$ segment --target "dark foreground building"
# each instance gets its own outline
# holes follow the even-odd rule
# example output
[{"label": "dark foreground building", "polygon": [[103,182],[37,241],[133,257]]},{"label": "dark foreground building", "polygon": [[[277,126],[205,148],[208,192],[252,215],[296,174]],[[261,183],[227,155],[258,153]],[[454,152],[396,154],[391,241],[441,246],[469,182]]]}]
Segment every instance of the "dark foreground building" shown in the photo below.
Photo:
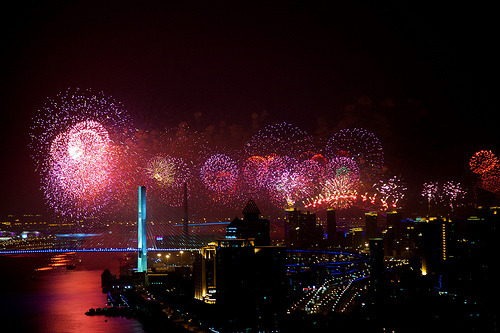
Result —
[{"label": "dark foreground building", "polygon": [[227,331],[252,329],[261,330],[274,329],[278,324],[278,318],[284,310],[286,291],[286,252],[285,247],[269,246],[269,221],[259,218],[260,211],[251,199],[243,210],[243,221],[237,218],[227,227],[226,238],[217,240],[201,250],[194,263],[195,298],[209,304],[213,304],[217,313],[215,326],[221,331]]},{"label": "dark foreground building", "polygon": [[309,212],[303,213],[296,209],[291,209],[286,211],[285,238],[286,247],[294,249],[302,249],[317,248],[321,245],[323,238],[323,230],[322,226],[317,224],[316,215]]}]

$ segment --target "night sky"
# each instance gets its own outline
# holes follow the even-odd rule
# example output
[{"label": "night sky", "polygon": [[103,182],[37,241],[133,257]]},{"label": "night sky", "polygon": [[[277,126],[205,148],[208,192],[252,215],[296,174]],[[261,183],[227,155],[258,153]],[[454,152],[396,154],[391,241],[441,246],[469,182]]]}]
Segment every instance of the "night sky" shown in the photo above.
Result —
[{"label": "night sky", "polygon": [[492,8],[455,3],[450,7],[407,1],[389,1],[382,5],[351,1],[320,4],[310,1],[277,2],[203,1],[198,2],[132,1],[20,1],[2,10],[1,27],[3,51],[1,55],[1,145],[1,183],[0,211],[2,215],[14,212],[41,212],[44,207],[39,180],[28,146],[30,123],[47,99],[70,87],[100,89],[122,102],[141,129],[168,128],[185,121],[194,129],[202,131],[212,125],[220,132],[235,123],[249,130],[253,117],[263,126],[279,121],[287,121],[315,135],[326,137],[345,127],[363,127],[377,135],[384,146],[388,168],[395,174],[400,174],[415,186],[427,180],[455,179],[470,185],[475,180],[468,168],[469,157],[479,149],[491,149],[499,155],[498,121],[494,119],[498,109],[497,90],[498,60]]}]

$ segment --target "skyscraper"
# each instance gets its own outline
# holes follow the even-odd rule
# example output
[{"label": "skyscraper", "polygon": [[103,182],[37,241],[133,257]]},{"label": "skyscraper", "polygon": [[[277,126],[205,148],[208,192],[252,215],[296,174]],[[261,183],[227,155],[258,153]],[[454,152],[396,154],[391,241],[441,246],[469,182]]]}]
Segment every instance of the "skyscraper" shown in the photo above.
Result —
[{"label": "skyscraper", "polygon": [[369,239],[378,237],[378,229],[377,227],[378,213],[373,211],[371,212],[365,213],[365,235],[366,239]]},{"label": "skyscraper", "polygon": [[328,245],[332,246],[337,244],[336,234],[337,232],[336,223],[336,219],[335,210],[333,209],[328,209],[327,212],[327,229],[328,241]]},{"label": "skyscraper", "polygon": [[284,247],[269,246],[269,220],[259,219],[260,212],[253,200],[249,200],[243,211],[244,219],[235,218],[226,229],[226,238],[217,239],[215,243],[201,249],[194,266],[195,292],[195,298],[214,305],[220,315],[220,325],[226,330],[240,331],[249,328],[268,330],[274,328],[277,316],[284,310],[286,291],[286,252]]},{"label": "skyscraper", "polygon": [[241,239],[246,239],[253,238],[256,246],[266,246],[270,245],[270,241],[269,220],[259,218],[260,211],[254,201],[251,198],[247,203],[242,212],[244,216],[242,220],[236,217],[226,228],[226,238]]},{"label": "skyscraper", "polygon": [[321,244],[323,237],[323,229],[321,225],[317,225],[316,220],[316,214],[311,214],[308,210],[305,215],[300,211],[296,209],[286,211],[285,238],[286,247],[304,249],[312,247],[317,247]]}]

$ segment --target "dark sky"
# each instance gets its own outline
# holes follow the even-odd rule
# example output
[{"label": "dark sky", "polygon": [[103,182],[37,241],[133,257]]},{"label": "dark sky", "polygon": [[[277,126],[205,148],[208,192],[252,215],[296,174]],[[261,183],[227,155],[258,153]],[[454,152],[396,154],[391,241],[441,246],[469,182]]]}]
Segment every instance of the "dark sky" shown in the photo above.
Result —
[{"label": "dark sky", "polygon": [[[0,205],[2,215],[14,211],[38,211],[43,202],[38,180],[28,147],[30,122],[46,99],[69,87],[90,88],[103,91],[124,103],[140,126],[149,129],[154,123],[172,127],[184,120],[202,129],[210,125],[250,124],[252,113],[266,116],[263,122],[288,121],[310,132],[327,136],[342,127],[365,127],[380,137],[385,149],[389,168],[414,182],[451,177],[470,181],[467,164],[472,152],[481,149],[492,149],[498,153],[498,121],[494,120],[498,107],[496,85],[498,71],[493,12],[492,8],[454,3],[452,7],[408,1],[388,1],[383,5],[374,5],[367,1],[336,1],[323,4],[310,1],[273,2],[207,1],[193,2],[141,1],[18,1],[7,10],[2,10],[1,27],[3,51],[1,55],[1,190]],[[198,124],[193,121],[195,112],[201,113]]]}]

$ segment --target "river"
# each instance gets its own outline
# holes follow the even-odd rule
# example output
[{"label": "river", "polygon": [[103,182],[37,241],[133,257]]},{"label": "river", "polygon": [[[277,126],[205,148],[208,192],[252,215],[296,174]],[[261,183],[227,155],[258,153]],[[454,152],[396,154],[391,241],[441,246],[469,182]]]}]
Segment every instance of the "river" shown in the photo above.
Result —
[{"label": "river", "polygon": [[[19,332],[48,333],[63,332],[67,333],[76,332],[112,332],[139,333],[144,332],[141,323],[136,320],[118,317],[86,316],[85,312],[91,308],[105,307],[107,296],[101,292],[101,274],[105,268],[118,275],[121,253],[80,253],[74,256],[62,255],[0,255],[0,332]],[[76,269],[66,270],[66,260],[69,256],[76,264]]]}]

